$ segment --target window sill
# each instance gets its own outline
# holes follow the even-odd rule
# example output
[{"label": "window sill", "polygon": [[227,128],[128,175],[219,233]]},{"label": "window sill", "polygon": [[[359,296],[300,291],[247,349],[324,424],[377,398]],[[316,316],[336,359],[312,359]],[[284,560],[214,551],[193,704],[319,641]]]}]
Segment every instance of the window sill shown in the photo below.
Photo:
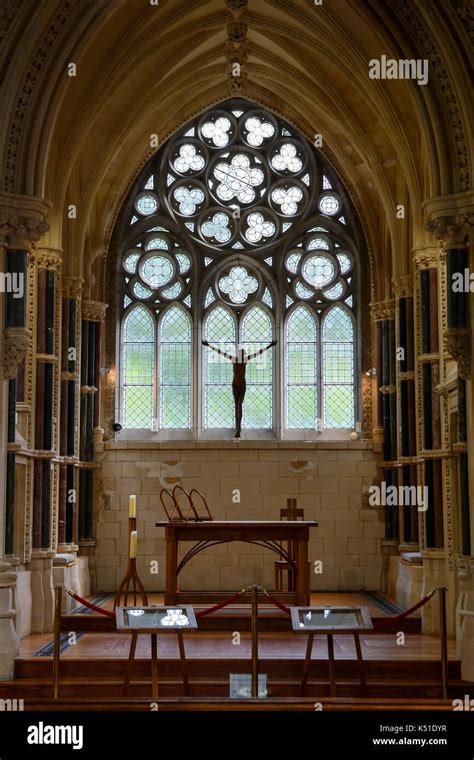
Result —
[{"label": "window sill", "polygon": [[[198,440],[184,437],[172,439],[160,439],[159,434],[148,431],[123,431],[118,439],[103,442],[105,450],[124,449],[234,449],[335,449],[369,450],[376,449],[381,445],[369,440],[352,440],[348,438],[336,440],[332,438],[319,436],[318,440],[279,438],[274,434],[270,438],[268,435],[269,431],[265,431],[268,437],[266,439],[245,437],[238,439],[226,435],[226,431],[214,431],[215,435],[211,438],[202,438]],[[133,436],[128,435],[133,432]]]},{"label": "window sill", "polygon": [[342,442],[348,442],[353,443],[360,439],[353,441],[350,437],[353,432],[353,428],[343,429],[329,429],[319,432],[312,429],[296,429],[280,431],[265,429],[259,429],[243,430],[240,438],[236,440],[233,428],[223,429],[202,430],[197,437],[193,431],[184,429],[178,430],[154,431],[147,429],[123,429],[116,437],[117,442],[134,442],[134,441],[163,443],[170,442],[234,442],[238,443],[249,442],[295,442],[299,443]]}]

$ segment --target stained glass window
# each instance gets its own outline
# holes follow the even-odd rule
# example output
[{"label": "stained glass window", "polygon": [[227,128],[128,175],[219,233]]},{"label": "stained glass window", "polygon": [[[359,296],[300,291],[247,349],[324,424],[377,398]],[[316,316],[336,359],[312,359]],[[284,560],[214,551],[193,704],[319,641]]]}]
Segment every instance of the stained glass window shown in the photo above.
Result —
[{"label": "stained glass window", "polygon": [[[231,360],[200,344],[202,338],[234,357],[240,348],[254,354],[277,337],[278,345],[250,361],[246,369],[246,393],[243,408],[243,431],[272,430],[304,431],[351,428],[358,417],[359,395],[355,373],[354,325],[358,306],[358,250],[361,243],[351,202],[334,172],[322,155],[293,126],[246,99],[232,99],[203,113],[182,128],[156,152],[140,174],[124,207],[118,271],[122,323],[120,353],[121,402],[119,422],[127,429],[158,427],[159,431],[188,430],[197,437],[207,430],[234,429],[233,369]],[[193,430],[194,419],[201,419],[200,430]],[[193,368],[192,357],[202,357]]]}]

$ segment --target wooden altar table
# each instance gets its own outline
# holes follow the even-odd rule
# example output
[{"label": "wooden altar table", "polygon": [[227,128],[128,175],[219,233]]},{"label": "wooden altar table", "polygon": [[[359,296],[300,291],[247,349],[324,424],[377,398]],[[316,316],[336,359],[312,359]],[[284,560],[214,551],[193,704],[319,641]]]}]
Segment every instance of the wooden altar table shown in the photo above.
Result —
[{"label": "wooden altar table", "polygon": [[[199,592],[193,591],[179,592],[178,577],[180,572],[193,557],[210,546],[237,541],[249,543],[267,548],[275,553],[281,558],[290,560],[281,542],[296,542],[296,591],[281,591],[274,594],[283,604],[306,605],[310,603],[310,591],[308,567],[308,545],[310,528],[317,527],[318,523],[313,521],[224,521],[214,520],[199,522],[172,521],[156,523],[156,527],[165,528],[166,552],[166,577],[165,604],[204,603],[218,602],[229,596],[229,592]],[[179,561],[179,541],[196,542]],[[241,589],[231,589],[236,592]]]}]

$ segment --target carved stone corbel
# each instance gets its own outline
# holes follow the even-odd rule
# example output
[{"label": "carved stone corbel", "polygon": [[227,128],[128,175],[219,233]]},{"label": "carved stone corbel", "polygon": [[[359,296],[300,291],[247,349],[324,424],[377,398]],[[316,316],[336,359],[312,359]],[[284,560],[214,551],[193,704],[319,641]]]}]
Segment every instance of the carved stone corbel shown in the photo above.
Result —
[{"label": "carved stone corbel", "polygon": [[392,279],[393,290],[396,297],[401,298],[408,297],[413,295],[413,274],[404,274]]},{"label": "carved stone corbel", "polygon": [[440,258],[440,251],[427,249],[416,253],[413,258],[414,263],[418,270],[434,268],[438,266]]},{"label": "carved stone corbel", "polygon": [[20,217],[13,213],[0,212],[0,234],[8,237],[11,242],[21,244],[39,241],[49,229],[49,224],[43,220],[32,217]]},{"label": "carved stone corbel", "polygon": [[451,356],[458,363],[458,374],[462,379],[466,380],[470,378],[472,369],[471,348],[471,331],[467,328],[447,328],[443,334],[443,344],[445,352]]},{"label": "carved stone corbel", "polygon": [[440,216],[427,222],[425,229],[436,237],[438,240],[442,240],[445,244],[452,246],[465,244],[466,238],[472,240],[474,224],[474,214],[470,213],[464,213],[450,216],[446,215]]},{"label": "carved stone corbel", "polygon": [[376,302],[371,302],[370,307],[373,321],[387,320],[391,320],[395,319],[395,301],[392,299],[385,299],[384,301]]},{"label": "carved stone corbel", "polygon": [[68,298],[74,300],[78,300],[81,298],[84,281],[82,278],[76,277],[67,277],[62,279],[62,294],[63,298]]},{"label": "carved stone corbel", "polygon": [[4,337],[3,372],[3,378],[9,380],[14,378],[17,372],[18,367],[22,361],[28,348],[31,335],[31,331],[24,327],[9,327],[5,329]]},{"label": "carved stone corbel", "polygon": [[106,310],[108,306],[107,304],[100,302],[91,301],[85,300],[87,301],[82,301],[82,319],[88,321],[104,322],[105,318]]}]

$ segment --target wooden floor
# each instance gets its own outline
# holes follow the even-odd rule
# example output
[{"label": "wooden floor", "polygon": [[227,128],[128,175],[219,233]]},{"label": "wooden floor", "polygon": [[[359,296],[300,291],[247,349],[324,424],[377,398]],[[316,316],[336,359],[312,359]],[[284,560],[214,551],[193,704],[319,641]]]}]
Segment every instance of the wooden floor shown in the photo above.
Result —
[{"label": "wooden floor", "polygon": [[[432,660],[439,656],[439,638],[432,636],[406,634],[404,647],[397,645],[393,634],[380,634],[376,636],[361,636],[362,653],[365,660],[397,660],[402,658],[415,661],[424,660]],[[232,645],[232,636],[225,632],[209,633],[189,633],[185,637],[186,656],[190,659],[249,659],[251,650],[250,636],[246,633],[241,634],[240,645]],[[126,635],[86,634],[61,655],[62,659],[123,658],[128,657],[130,637]],[[274,633],[261,633],[259,639],[259,656],[263,659],[285,658],[286,659],[303,659],[306,647],[306,637]],[[175,659],[179,657],[178,646],[173,635],[158,635],[158,647],[160,659],[170,658]],[[352,636],[341,635],[334,638],[336,658],[355,659],[356,655]],[[20,658],[32,657],[41,646],[49,641],[51,637],[31,636],[21,644]],[[326,639],[322,635],[314,638],[313,659],[326,659],[327,655]],[[150,658],[150,636],[138,636],[136,658]],[[448,645],[449,660],[454,660],[456,655],[454,642],[450,641]]]},{"label": "wooden floor", "polygon": [[[365,660],[411,660],[415,662],[422,660],[434,660],[440,655],[439,637],[406,633],[404,646],[397,645],[394,634],[380,634],[376,636],[361,636],[362,653]],[[240,645],[232,644],[232,635],[226,632],[209,633],[189,632],[185,637],[186,656],[192,660],[207,659],[222,659],[249,660],[251,652],[250,634],[241,633]],[[61,659],[127,658],[131,640],[129,635],[86,634],[80,638],[61,655]],[[304,659],[306,644],[306,636],[294,636],[290,634],[273,632],[259,634],[259,658],[264,659]],[[334,636],[335,657],[342,659],[356,659],[356,653],[352,637],[347,635]],[[179,655],[178,646],[174,636],[167,634],[158,636],[159,659],[177,659]],[[20,659],[34,656],[38,648],[50,641],[50,636],[29,636],[21,645]],[[315,636],[312,659],[327,659],[326,636]],[[150,636],[138,636],[136,658],[151,658]],[[455,642],[449,640],[448,647],[449,660],[456,660]]]},{"label": "wooden floor", "polygon": [[[431,661],[439,656],[440,646],[438,637],[406,633],[404,646],[397,645],[395,633],[389,632],[375,635],[361,636],[362,653],[365,660],[422,660]],[[194,660],[224,659],[249,660],[251,652],[250,634],[244,631],[240,635],[240,645],[233,644],[232,631],[202,632],[186,632],[185,643],[187,657]],[[120,658],[128,657],[131,636],[120,634],[91,634],[79,636],[74,645],[68,647],[61,655],[62,659],[72,658],[82,660]],[[300,660],[304,658],[307,636],[288,633],[261,632],[259,638],[259,656],[263,659],[291,659]],[[374,600],[358,593],[318,593],[311,596],[312,605],[349,605],[360,604],[368,606],[370,617],[382,617],[387,614]],[[51,641],[51,634],[29,635],[20,642],[20,659],[33,657]],[[349,660],[357,658],[352,636],[341,635],[334,638],[336,658]],[[177,639],[172,635],[158,635],[159,659],[175,659],[179,657]],[[315,636],[312,659],[327,659],[326,636]],[[139,636],[136,658],[150,658],[150,636]],[[448,643],[448,654],[451,661],[456,658],[455,643],[451,639]],[[148,601],[153,604],[163,604],[163,595],[152,594]],[[102,604],[104,608],[111,609],[114,601],[110,598]],[[386,596],[380,594],[381,600],[386,599],[389,605],[394,603]]]}]

